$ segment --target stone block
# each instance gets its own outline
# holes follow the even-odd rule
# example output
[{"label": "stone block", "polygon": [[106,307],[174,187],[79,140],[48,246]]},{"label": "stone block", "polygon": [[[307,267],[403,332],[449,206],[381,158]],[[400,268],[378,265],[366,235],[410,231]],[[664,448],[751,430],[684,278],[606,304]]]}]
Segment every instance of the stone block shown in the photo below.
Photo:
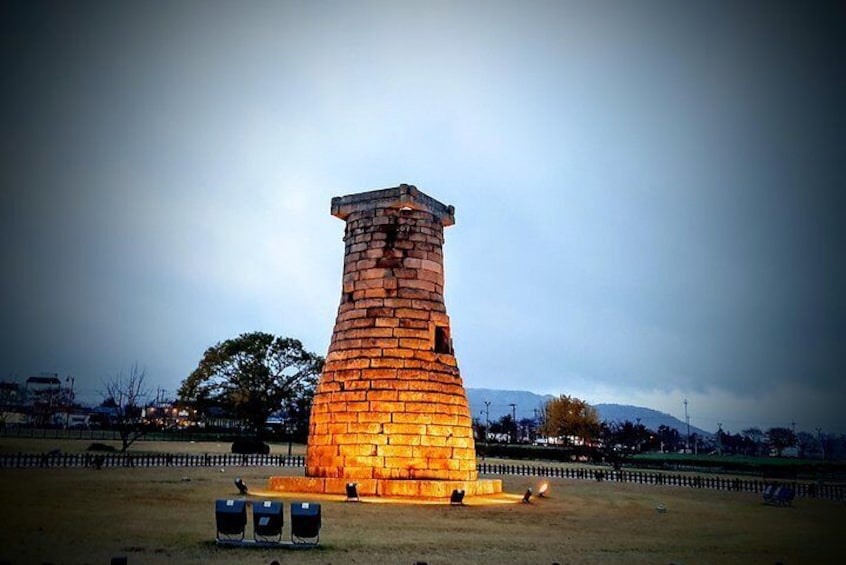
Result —
[{"label": "stone block", "polygon": [[361,341],[361,347],[370,347],[383,349],[390,348],[394,348],[398,347],[399,343],[398,339],[394,338],[362,338]]},{"label": "stone block", "polygon": [[454,415],[440,414],[435,414],[430,417],[430,423],[451,428],[458,426],[458,417]]},{"label": "stone block", "polygon": [[376,455],[384,457],[402,457],[409,458],[413,457],[413,451],[414,447],[406,445],[383,445],[376,448]]},{"label": "stone block", "polygon": [[368,411],[370,407],[369,403],[365,401],[361,402],[348,402],[336,407],[336,409],[345,410],[349,412]]},{"label": "stone block", "polygon": [[428,437],[428,436],[416,434],[393,434],[387,437],[389,445],[394,445],[413,446],[422,444],[422,441]]},{"label": "stone block", "polygon": [[329,413],[331,423],[344,423],[357,422],[358,420],[355,413],[348,412],[344,411],[335,411]]},{"label": "stone block", "polygon": [[420,435],[424,435],[427,431],[427,425],[409,424],[388,423],[383,425],[384,433],[388,435],[399,434]]},{"label": "stone block", "polygon": [[379,486],[380,490],[379,494],[382,496],[393,497],[413,497],[415,498],[420,496],[420,489],[418,481],[380,481]]},{"label": "stone block", "polygon": [[370,380],[385,379],[390,379],[392,380],[397,378],[397,369],[390,367],[382,367],[380,368],[369,368],[362,373],[362,377]]},{"label": "stone block", "polygon": [[[393,390],[369,390],[366,394],[366,399],[371,402],[376,401],[390,401],[394,402],[398,400],[399,391]],[[371,405],[373,409],[378,411],[381,409],[377,406]]]},{"label": "stone block", "polygon": [[326,428],[326,433],[331,434],[343,434],[348,432],[348,423],[329,423]]},{"label": "stone block", "polygon": [[[443,272],[442,266],[440,262],[427,259],[420,261],[419,267],[414,267],[428,271],[432,271],[439,274]],[[416,261],[418,260],[410,259],[412,261]],[[412,265],[408,265],[409,267]]]},{"label": "stone block", "polygon": [[326,424],[330,422],[331,416],[329,413],[317,413],[311,415],[310,422],[317,424]]},{"label": "stone block", "polygon": [[285,492],[325,492],[325,482],[323,478],[315,477],[271,477],[269,481],[270,490]]},{"label": "stone block", "polygon": [[355,433],[378,434],[382,433],[383,423],[369,422],[363,423],[361,422],[349,423],[346,431],[350,433]]},{"label": "stone block", "polygon": [[358,422],[367,423],[371,422],[376,423],[392,422],[392,414],[389,412],[359,412],[351,414]]},{"label": "stone block", "polygon": [[346,494],[346,486],[348,482],[355,482],[358,494],[361,496],[376,496],[377,492],[377,481],[371,478],[357,479],[353,481],[343,478],[325,479],[325,494]]},{"label": "stone block", "polygon": [[351,402],[362,401],[367,400],[367,391],[363,390],[346,390],[342,391],[329,393],[330,402],[334,404],[343,404]]},{"label": "stone block", "polygon": [[454,428],[452,426],[426,425],[426,431],[429,435],[434,436],[452,436]]},{"label": "stone block", "polygon": [[[427,462],[425,458],[405,457],[385,457],[384,467],[391,468],[414,470],[425,470],[427,467]],[[414,476],[413,472],[411,476]]]},{"label": "stone block", "polygon": [[406,402],[412,402],[427,403],[438,402],[432,397],[433,393],[431,392],[417,391],[410,390],[406,391],[398,391],[398,400]]},{"label": "stone block", "polygon": [[365,391],[371,389],[371,382],[363,379],[357,380],[344,382],[345,389],[351,391],[357,391],[361,390]]},{"label": "stone block", "polygon": [[388,443],[388,439],[386,435],[382,434],[350,433],[345,434],[340,434],[334,437],[335,441],[338,445],[349,444],[360,444],[385,445]]},{"label": "stone block", "polygon": [[346,479],[365,480],[374,478],[374,469],[379,467],[351,467],[349,468],[344,468],[339,476],[342,476]]},{"label": "stone block", "polygon": [[[412,456],[415,457],[430,459],[436,459],[445,460],[451,457],[453,453],[453,449],[449,447],[418,446],[417,446],[413,447]],[[437,468],[431,466],[429,468]]]},{"label": "stone block", "polygon": [[415,351],[411,350],[395,348],[388,348],[382,350],[382,354],[384,357],[399,358],[410,358],[415,355]]},{"label": "stone block", "polygon": [[405,405],[405,411],[409,413],[422,413],[426,414],[443,413],[447,413],[448,406],[440,406],[434,403],[422,402],[407,402]]},{"label": "stone block", "polygon": [[384,466],[384,458],[379,456],[346,456],[344,464],[345,472],[350,469],[355,467],[362,468],[366,468],[372,472],[372,468]]},{"label": "stone block", "polygon": [[443,447],[448,445],[454,439],[443,436],[435,436],[425,435],[419,437],[419,445],[426,446]]},{"label": "stone block", "polygon": [[397,308],[395,314],[400,319],[404,318],[409,319],[426,320],[430,320],[430,312],[423,310],[417,310],[409,308]]},{"label": "stone block", "polygon": [[426,343],[432,343],[432,335],[429,329],[397,328],[391,329],[391,334],[393,337],[404,338],[412,338],[420,340],[425,340]]},{"label": "stone block", "polygon": [[418,413],[412,413],[398,412],[393,414],[392,420],[394,423],[421,424],[430,424],[434,422],[437,415]]},{"label": "stone block", "polygon": [[368,318],[394,318],[394,308],[380,306],[376,307],[367,308],[366,313]]},{"label": "stone block", "polygon": [[371,403],[372,407],[372,411],[376,412],[389,413],[396,413],[400,412],[405,411],[406,407],[405,403],[399,402],[381,401]]}]

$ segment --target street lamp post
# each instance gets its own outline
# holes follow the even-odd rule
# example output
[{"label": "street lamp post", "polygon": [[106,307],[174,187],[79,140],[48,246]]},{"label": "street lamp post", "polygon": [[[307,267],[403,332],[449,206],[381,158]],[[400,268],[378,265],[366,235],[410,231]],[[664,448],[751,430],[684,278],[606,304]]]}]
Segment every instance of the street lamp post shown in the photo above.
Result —
[{"label": "street lamp post", "polygon": [[72,376],[66,376],[66,384],[70,381],[69,392],[66,404],[66,418],[65,429],[67,429],[69,425],[69,420],[70,412],[74,399],[74,386],[75,378]]}]

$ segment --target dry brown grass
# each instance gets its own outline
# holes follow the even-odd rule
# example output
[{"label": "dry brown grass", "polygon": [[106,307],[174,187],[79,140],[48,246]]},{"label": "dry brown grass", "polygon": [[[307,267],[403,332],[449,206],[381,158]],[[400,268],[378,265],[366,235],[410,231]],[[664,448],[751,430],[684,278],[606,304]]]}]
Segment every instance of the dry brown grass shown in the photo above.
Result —
[{"label": "dry brown grass", "polygon": [[[790,509],[763,505],[759,495],[603,482],[552,480],[550,496],[527,505],[517,503],[460,507],[362,503],[303,497],[323,504],[322,548],[305,551],[218,548],[214,544],[214,499],[237,496],[232,480],[240,475],[254,491],[264,488],[269,475],[302,474],[302,469],[254,468],[201,469],[196,468],[122,469],[86,469],[0,470],[0,498],[3,502],[0,532],[0,559],[11,563],[106,564],[115,555],[128,555],[130,565],[153,563],[267,564],[275,558],[284,563],[324,563],[410,564],[423,560],[429,564],[674,563],[842,563],[845,506],[838,502],[798,499]],[[517,494],[538,483],[534,478],[504,477],[505,491]],[[666,514],[654,510],[658,503],[666,505]],[[287,503],[285,537],[289,536]]]}]

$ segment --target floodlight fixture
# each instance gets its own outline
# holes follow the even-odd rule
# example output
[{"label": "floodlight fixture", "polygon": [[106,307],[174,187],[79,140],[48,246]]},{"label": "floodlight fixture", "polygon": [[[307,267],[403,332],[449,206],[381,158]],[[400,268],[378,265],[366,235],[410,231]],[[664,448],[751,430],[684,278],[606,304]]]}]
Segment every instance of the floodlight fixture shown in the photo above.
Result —
[{"label": "floodlight fixture", "polygon": [[247,520],[246,507],[246,501],[242,499],[238,500],[232,499],[218,499],[215,504],[215,509],[217,533],[217,540],[244,540],[245,528]]},{"label": "floodlight fixture", "polygon": [[348,502],[352,501],[356,502],[361,501],[357,489],[357,483],[353,482],[348,482],[350,483],[346,483],[346,501]]},{"label": "floodlight fixture", "polygon": [[537,496],[539,497],[543,497],[545,496],[549,489],[549,484],[548,482],[544,482],[539,487]]},{"label": "floodlight fixture", "polygon": [[526,504],[530,504],[530,499],[532,495],[532,489],[528,487],[522,499],[522,503]]},{"label": "floodlight fixture", "polygon": [[234,482],[235,485],[239,491],[240,495],[244,495],[248,494],[248,488],[245,482],[240,478],[236,478]]},{"label": "floodlight fixture", "polygon": [[259,503],[253,503],[254,538],[258,541],[281,541],[282,537],[282,529],[284,521],[283,516],[283,503],[280,501],[272,501],[266,500]]},{"label": "floodlight fixture", "polygon": [[301,502],[295,502],[290,505],[291,519],[291,530],[292,542],[296,544],[310,543],[316,545],[319,541],[319,533],[321,525],[321,506],[319,503]]},{"label": "floodlight fixture", "polygon": [[465,489],[454,489],[451,494],[450,499],[450,505],[464,505],[463,501],[465,494]]}]

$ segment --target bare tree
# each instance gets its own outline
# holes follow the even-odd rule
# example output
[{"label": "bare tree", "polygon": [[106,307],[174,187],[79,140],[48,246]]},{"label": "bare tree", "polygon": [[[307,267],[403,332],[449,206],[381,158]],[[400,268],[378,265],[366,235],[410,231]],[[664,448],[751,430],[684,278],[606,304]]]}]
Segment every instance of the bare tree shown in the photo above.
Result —
[{"label": "bare tree", "polygon": [[140,417],[144,400],[149,394],[149,390],[145,388],[146,369],[140,369],[136,361],[130,368],[127,374],[120,371],[116,373],[103,383],[101,394],[104,400],[103,405],[111,407],[114,411],[115,425],[119,432],[122,444],[121,451],[125,452],[128,447],[147,432]]}]

